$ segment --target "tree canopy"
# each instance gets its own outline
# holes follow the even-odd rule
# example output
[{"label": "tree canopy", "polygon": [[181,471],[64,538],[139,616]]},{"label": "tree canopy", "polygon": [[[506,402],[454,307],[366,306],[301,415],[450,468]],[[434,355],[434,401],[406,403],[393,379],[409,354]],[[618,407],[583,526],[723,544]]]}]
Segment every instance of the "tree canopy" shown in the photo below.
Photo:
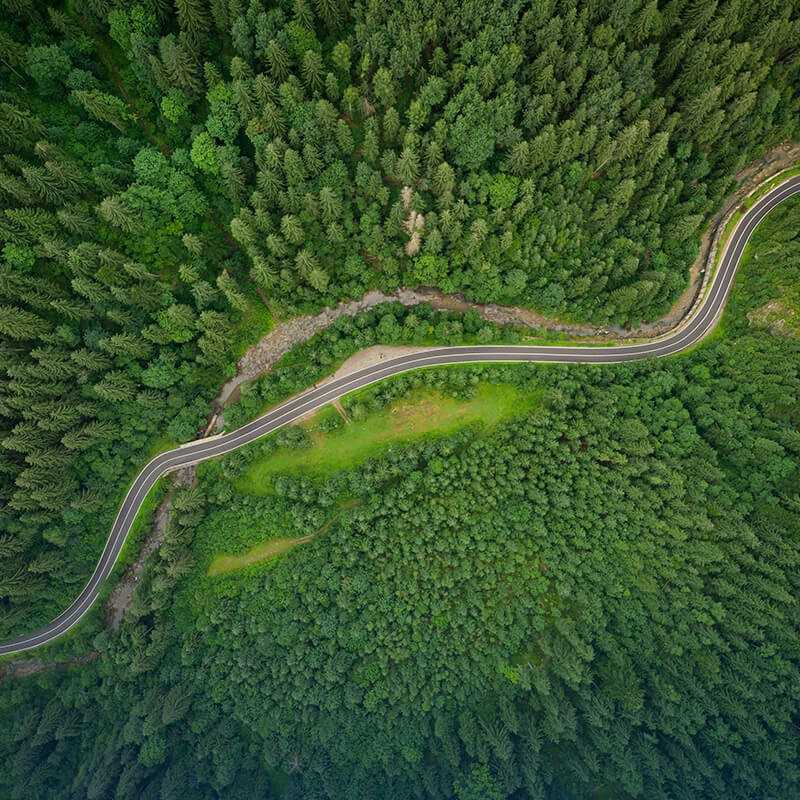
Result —
[{"label": "tree canopy", "polygon": [[[565,319],[628,325],[660,316],[681,292],[705,222],[735,185],[737,171],[798,131],[798,8],[795,2],[407,0],[391,3],[333,0],[0,1],[0,640],[45,623],[77,596],[96,561],[128,482],[151,454],[203,431],[217,387],[234,373],[236,360],[273,322],[379,289],[430,285],[480,302],[523,305]],[[674,361],[610,368],[490,368],[426,372],[381,386],[347,402],[352,414],[366,414],[420,384],[463,398],[481,381],[504,381],[545,393],[547,406],[489,430],[478,428],[404,447],[335,476],[282,475],[268,500],[243,494],[235,482],[247,460],[307,442],[297,428],[205,469],[197,487],[177,492],[167,540],[149,564],[122,631],[112,636],[97,614],[55,653],[97,653],[95,661],[0,686],[0,794],[23,798],[590,798],[784,798],[798,794],[797,714],[798,216],[793,204],[765,222],[719,339]],[[514,341],[519,334],[464,315],[387,305],[329,327],[252,385],[225,417],[233,426],[322,377],[350,354],[368,345]],[[264,529],[297,537],[326,531],[268,566],[221,578],[204,576],[205,561],[224,544],[252,545]]]}]

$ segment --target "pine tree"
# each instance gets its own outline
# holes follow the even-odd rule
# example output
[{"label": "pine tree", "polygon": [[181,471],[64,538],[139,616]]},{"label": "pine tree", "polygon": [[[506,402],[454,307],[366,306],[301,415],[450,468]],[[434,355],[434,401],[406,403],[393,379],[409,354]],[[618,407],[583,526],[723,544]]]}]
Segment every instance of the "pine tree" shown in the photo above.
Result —
[{"label": "pine tree", "polygon": [[281,237],[274,234],[269,234],[264,242],[272,255],[278,258],[284,257],[288,252],[288,248],[285,241]]},{"label": "pine tree", "polygon": [[328,100],[334,103],[338,103],[342,93],[340,88],[339,81],[334,73],[330,71],[326,73],[325,80],[325,94]]},{"label": "pine tree", "polygon": [[319,92],[323,85],[323,64],[321,56],[316,51],[309,49],[304,53],[303,57],[301,70],[304,82],[308,88],[315,92]]},{"label": "pine tree", "polygon": [[191,292],[195,302],[196,307],[200,310],[204,309],[213,304],[217,296],[217,292],[211,284],[203,280],[199,280],[192,284]]},{"label": "pine tree", "polygon": [[0,31],[0,61],[19,78],[24,78],[20,70],[23,64],[25,57],[26,48],[5,32]]},{"label": "pine tree", "polygon": [[432,179],[432,187],[435,193],[440,197],[451,194],[455,185],[455,176],[452,167],[446,162],[442,162],[438,167]]},{"label": "pine tree", "polygon": [[245,311],[249,306],[247,299],[238,286],[236,282],[227,270],[223,270],[217,277],[217,287],[221,290],[232,307],[240,311]]},{"label": "pine tree", "polygon": [[242,119],[248,120],[254,117],[257,112],[256,104],[253,96],[252,96],[248,82],[244,80],[235,80],[232,85],[234,101]]},{"label": "pine tree", "polygon": [[29,145],[45,135],[45,129],[43,123],[28,111],[8,102],[0,102],[0,145],[13,152],[23,145]]},{"label": "pine tree", "polygon": [[314,0],[317,13],[329,28],[337,28],[343,20],[343,15],[340,0]]},{"label": "pine tree", "polygon": [[135,385],[129,375],[125,372],[117,370],[108,372],[104,375],[102,380],[94,384],[92,388],[99,398],[113,403],[129,401],[135,396]]},{"label": "pine tree", "polygon": [[106,355],[97,351],[81,348],[83,349],[73,351],[70,356],[73,361],[77,364],[79,368],[88,372],[99,372],[108,369],[112,363]]},{"label": "pine tree", "polygon": [[277,93],[271,79],[265,73],[259,73],[254,80],[254,90],[256,99],[262,108],[268,103],[277,100]]},{"label": "pine tree", "polygon": [[280,136],[285,133],[286,127],[280,110],[276,104],[270,101],[263,106],[261,117],[265,125],[267,133],[274,137]]},{"label": "pine tree", "polygon": [[396,101],[395,85],[390,71],[386,67],[381,67],[376,72],[373,78],[373,87],[375,96],[379,103],[387,110],[393,107]]},{"label": "pine tree", "polygon": [[173,34],[160,38],[159,45],[159,52],[161,63],[170,82],[183,90],[188,94],[197,94],[202,91],[203,85],[200,78],[198,64],[186,47],[177,40]]},{"label": "pine tree", "polygon": [[415,151],[410,146],[403,149],[395,165],[395,172],[398,178],[406,185],[412,185],[416,183],[419,172],[419,159]]},{"label": "pine tree", "polygon": [[100,341],[100,346],[102,350],[109,353],[114,356],[123,357],[129,359],[144,359],[148,357],[152,351],[150,344],[144,341],[135,334],[125,333],[127,334],[116,334]]},{"label": "pine tree", "polygon": [[315,269],[318,269],[318,263],[314,256],[306,249],[302,249],[295,255],[295,264],[298,271],[301,275],[307,279]]},{"label": "pine tree", "polygon": [[329,187],[323,187],[319,193],[319,200],[323,222],[327,225],[337,220],[341,214],[341,203],[335,192]]},{"label": "pine tree", "polygon": [[59,209],[56,213],[61,224],[71,233],[78,235],[85,235],[93,231],[97,223],[96,218],[92,215],[88,209],[84,209],[79,206],[71,205],[71,206]]},{"label": "pine tree", "polygon": [[312,143],[308,142],[303,146],[303,158],[302,162],[305,167],[308,174],[315,176],[321,172],[323,167],[323,163],[318,150]]},{"label": "pine tree", "polygon": [[73,90],[70,96],[94,118],[112,125],[120,131],[124,131],[128,123],[132,118],[123,101],[116,97],[97,90]]},{"label": "pine tree", "polygon": [[285,215],[281,220],[281,231],[284,237],[291,243],[295,245],[301,245],[305,240],[305,233],[299,221],[292,215]]},{"label": "pine tree", "polygon": [[329,277],[325,271],[320,267],[315,267],[308,273],[307,278],[310,285],[319,292],[323,292],[327,289],[329,282]]},{"label": "pine tree", "polygon": [[276,82],[281,83],[289,75],[289,57],[276,39],[271,39],[268,43],[266,49],[266,55],[272,77]]},{"label": "pine tree", "polygon": [[5,173],[0,170],[0,192],[3,192],[11,198],[24,205],[33,205],[37,200],[36,196],[25,182],[16,176]]},{"label": "pine tree", "polygon": [[107,222],[113,226],[122,230],[127,233],[133,232],[138,226],[136,218],[132,211],[128,208],[121,196],[108,197],[103,200],[97,210],[101,217]]},{"label": "pine tree", "polygon": [[309,3],[308,0],[294,0],[293,7],[294,18],[299,24],[308,29],[314,29],[314,15]]},{"label": "pine tree", "polygon": [[475,247],[479,247],[483,242],[488,234],[488,225],[485,219],[478,218],[473,221],[470,230],[470,234],[472,242]]},{"label": "pine tree", "polygon": [[516,143],[512,148],[507,160],[506,167],[507,171],[516,176],[525,176],[528,172],[529,150],[527,141],[522,141]]},{"label": "pine tree", "polygon": [[53,205],[58,205],[66,202],[70,193],[64,182],[45,169],[33,167],[25,167],[22,171],[23,176],[34,193],[44,202]]},{"label": "pine tree", "polygon": [[205,13],[204,4],[199,0],[174,0],[177,13],[179,27],[186,32],[196,48],[203,42],[209,28],[209,21]]},{"label": "pine tree", "polygon": [[0,305],[0,333],[17,340],[38,338],[49,331],[51,326],[47,321],[28,311],[9,305]]},{"label": "pine tree", "polygon": [[271,289],[275,281],[275,272],[266,260],[258,256],[253,258],[253,265],[250,271],[250,277],[257,285],[263,289]]},{"label": "pine tree", "polygon": [[334,47],[331,53],[331,61],[340,74],[345,75],[349,75],[350,71],[350,65],[351,55],[349,45],[344,41],[339,41]]}]

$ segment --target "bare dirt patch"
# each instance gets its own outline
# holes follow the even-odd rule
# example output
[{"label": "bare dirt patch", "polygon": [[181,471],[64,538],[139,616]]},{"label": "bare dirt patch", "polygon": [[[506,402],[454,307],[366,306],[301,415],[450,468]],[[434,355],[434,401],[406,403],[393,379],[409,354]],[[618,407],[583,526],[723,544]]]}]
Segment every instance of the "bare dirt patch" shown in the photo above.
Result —
[{"label": "bare dirt patch", "polygon": [[[315,384],[314,388],[325,385],[340,378],[354,373],[364,368],[371,367],[393,358],[414,353],[418,353],[437,348],[429,347],[375,345],[358,352],[347,359],[334,373]],[[315,409],[302,417],[297,421],[301,422],[312,418],[322,409]],[[339,401],[335,401],[340,412],[347,421],[347,416]]]},{"label": "bare dirt patch", "polygon": [[341,401],[338,399],[331,402],[331,404],[336,411],[338,413],[345,423],[349,423],[350,419],[342,405]]},{"label": "bare dirt patch", "polygon": [[463,417],[466,412],[461,408],[445,409],[439,397],[424,396],[420,398],[415,398],[413,402],[396,402],[387,409],[390,427],[387,433],[389,438],[396,438],[409,434],[414,434],[426,431],[432,424],[447,425],[452,419]]}]

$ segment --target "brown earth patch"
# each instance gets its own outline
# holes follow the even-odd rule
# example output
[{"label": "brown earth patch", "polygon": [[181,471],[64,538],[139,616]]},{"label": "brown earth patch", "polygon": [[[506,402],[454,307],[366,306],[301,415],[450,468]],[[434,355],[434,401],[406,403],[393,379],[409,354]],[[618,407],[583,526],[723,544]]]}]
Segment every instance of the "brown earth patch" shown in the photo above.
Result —
[{"label": "brown earth patch", "polygon": [[64,670],[89,663],[99,658],[99,651],[90,651],[87,653],[60,661],[46,662],[40,659],[22,659],[6,662],[0,665],[0,682],[8,678],[25,678],[43,672],[53,670]]}]

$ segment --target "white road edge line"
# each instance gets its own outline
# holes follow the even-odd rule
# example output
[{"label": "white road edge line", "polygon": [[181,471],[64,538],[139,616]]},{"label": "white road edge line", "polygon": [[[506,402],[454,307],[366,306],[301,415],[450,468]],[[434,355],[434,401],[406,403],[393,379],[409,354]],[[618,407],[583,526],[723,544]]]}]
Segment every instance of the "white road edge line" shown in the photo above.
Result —
[{"label": "white road edge line", "polygon": [[0,644],[0,656],[38,647],[65,634],[89,611],[98,595],[100,585],[112,571],[143,500],[158,478],[179,467],[197,463],[232,451],[279,429],[311,411],[321,407],[357,388],[364,388],[388,377],[415,369],[452,364],[485,362],[580,363],[610,364],[676,354],[699,342],[713,330],[722,314],[739,262],[752,233],[773,208],[800,191],[800,176],[785,179],[757,200],[743,215],[729,236],[710,286],[698,299],[695,306],[672,331],[640,344],[591,347],[579,345],[505,345],[445,346],[401,356],[376,366],[363,369],[319,387],[311,387],[235,431],[185,443],[150,460],[137,475],[123,500],[98,563],[90,579],[73,603],[40,631]]}]

